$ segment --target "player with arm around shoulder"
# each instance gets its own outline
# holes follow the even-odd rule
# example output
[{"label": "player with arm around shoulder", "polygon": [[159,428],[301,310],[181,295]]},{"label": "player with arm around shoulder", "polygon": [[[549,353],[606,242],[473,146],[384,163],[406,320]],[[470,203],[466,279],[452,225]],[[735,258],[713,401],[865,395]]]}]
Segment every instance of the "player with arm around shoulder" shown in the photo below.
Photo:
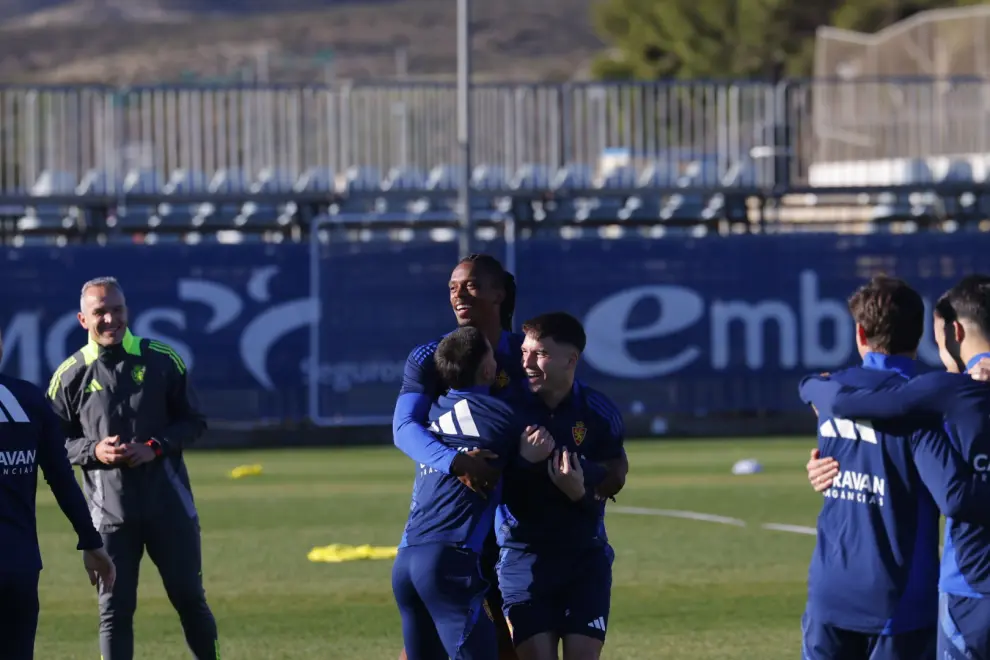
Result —
[{"label": "player with arm around shoulder", "polygon": [[[74,528],[78,540],[77,549],[82,550],[84,566],[93,585],[99,585],[100,592],[112,589],[115,576],[114,564],[104,549],[102,539],[93,525],[85,500],[66,455],[60,422],[50,407],[42,391],[27,381],[0,375],[0,445],[3,455],[0,478],[0,556],[3,560],[0,570],[0,656],[9,660],[32,660],[39,613],[38,584],[42,561],[37,534],[36,503],[38,466],[42,470],[59,506]],[[3,350],[0,339],[0,358]]]},{"label": "player with arm around shoulder", "polygon": [[564,660],[597,660],[603,648],[609,616],[613,555],[604,527],[605,498],[623,487],[628,466],[625,455],[622,418],[613,403],[601,393],[575,380],[575,370],[587,339],[581,323],[568,313],[556,312],[539,316],[524,323],[523,363],[530,388],[519,408],[529,424],[545,428],[557,450],[548,460],[535,465],[518,464],[505,472],[502,504],[498,510],[497,531],[501,552],[498,571],[505,612],[520,660],[556,660],[561,642]]},{"label": "player with arm around shoulder", "polygon": [[[935,659],[937,608],[939,512],[931,491],[939,475],[952,474],[952,466],[945,470],[939,454],[947,444],[939,415],[873,424],[848,418],[832,407],[830,398],[816,377],[804,378],[799,388],[801,399],[817,411],[820,452],[838,458],[846,468],[826,495],[817,520],[816,544],[809,567],[807,607],[802,617],[802,657],[806,660],[931,660]],[[849,308],[855,322],[857,346],[864,363],[830,376],[836,383],[864,387],[880,387],[906,382],[917,372],[915,357],[924,326],[924,305],[920,295],[898,279],[879,277],[859,289],[850,299]]]},{"label": "player with arm around shoulder", "polygon": [[[413,348],[407,359],[393,417],[394,444],[415,462],[457,477],[468,487],[479,492],[488,492],[500,478],[500,470],[483,457],[478,449],[462,452],[455,451],[427,429],[431,407],[447,391],[447,385],[438,374],[434,356],[440,342],[435,341]],[[494,257],[484,254],[472,254],[459,262],[451,274],[448,283],[449,302],[459,327],[473,327],[481,331],[494,351],[498,374],[488,390],[495,396],[504,399],[524,387],[525,380],[521,363],[521,335],[511,332],[516,293],[515,280]],[[492,585],[487,601],[495,619],[501,660],[515,660],[516,656],[502,612],[502,602],[495,573],[498,551],[493,529],[482,554],[485,578]],[[406,655],[401,653],[398,660],[404,660]]]},{"label": "player with arm around shoulder", "polygon": [[[405,653],[410,660],[497,660],[499,653],[494,620],[485,600],[490,586],[482,572],[482,551],[493,525],[502,485],[497,481],[492,490],[481,494],[470,489],[454,475],[421,463],[417,470],[409,516],[393,568],[392,587],[401,614]],[[492,457],[496,470],[517,456],[526,425],[506,403],[487,394],[497,370],[492,347],[480,331],[467,325],[446,336],[438,345],[434,358],[439,374],[451,387],[431,408],[429,431],[455,451],[479,450]],[[548,450],[536,457],[544,460]]]},{"label": "player with arm around shoulder", "polygon": [[[928,373],[896,386],[874,389],[844,387],[827,379],[816,379],[815,385],[827,395],[827,400],[834,410],[848,417],[891,420],[930,415],[942,416],[949,440],[947,453],[961,455],[963,467],[948,485],[944,547],[939,582],[939,623],[938,656],[940,660],[953,660],[990,658],[990,527],[987,520],[990,501],[985,492],[990,460],[990,387],[963,374],[990,356],[990,276],[973,275],[965,278],[942,296],[935,306],[936,341],[947,372]],[[839,461],[833,469],[845,471]],[[823,479],[832,486],[833,479]]]}]

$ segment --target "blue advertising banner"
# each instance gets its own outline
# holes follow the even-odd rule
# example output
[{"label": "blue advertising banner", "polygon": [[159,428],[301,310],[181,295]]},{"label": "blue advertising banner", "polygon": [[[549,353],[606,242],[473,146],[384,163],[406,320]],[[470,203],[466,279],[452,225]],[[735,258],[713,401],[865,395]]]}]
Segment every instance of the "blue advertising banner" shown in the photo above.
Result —
[{"label": "blue advertising banner", "polygon": [[[5,279],[0,314],[4,351],[0,371],[44,384],[61,361],[86,340],[76,318],[81,283],[93,276],[115,275],[127,293],[133,333],[169,342],[187,360],[205,408],[214,419],[257,425],[315,418],[324,423],[387,421],[390,416],[406,357],[413,346],[437,338],[454,326],[445,284],[457,257],[454,244],[369,242],[322,245],[315,265],[319,299],[311,297],[310,249],[305,245],[171,245],[8,249],[3,254]],[[532,239],[516,243],[517,323],[541,311],[567,310],[583,320],[589,335],[580,376],[612,396],[628,415],[646,415],[662,429],[664,416],[797,411],[796,382],[806,373],[837,369],[858,359],[845,298],[870,275],[883,272],[906,278],[931,301],[962,276],[978,270],[990,241],[984,234],[949,235],[927,234],[892,236],[801,235],[662,240],[583,240]],[[939,364],[929,325],[920,356],[926,363]],[[489,244],[486,250],[502,258],[505,245]]]}]

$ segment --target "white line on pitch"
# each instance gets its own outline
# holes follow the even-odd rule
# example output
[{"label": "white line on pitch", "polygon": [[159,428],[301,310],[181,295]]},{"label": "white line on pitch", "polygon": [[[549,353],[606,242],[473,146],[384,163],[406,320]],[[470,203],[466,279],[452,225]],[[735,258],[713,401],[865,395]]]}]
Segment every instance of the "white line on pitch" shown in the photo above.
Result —
[{"label": "white line on pitch", "polygon": [[[728,517],[689,511],[657,509],[636,507],[620,507],[610,507],[609,510],[618,513],[667,517],[695,520],[744,527],[748,526],[744,520]],[[817,535],[817,530],[812,527],[773,523],[760,524],[761,529],[772,531],[777,531],[807,535]]]},{"label": "white line on pitch", "polygon": [[760,526],[766,530],[786,532],[809,535],[817,535],[817,532],[815,528],[803,526],[785,524],[767,523]]},{"label": "white line on pitch", "polygon": [[611,507],[608,511],[638,515],[644,515],[670,517],[703,521],[745,527],[746,523],[741,520],[733,518],[689,511],[671,510],[658,509],[634,507]]}]

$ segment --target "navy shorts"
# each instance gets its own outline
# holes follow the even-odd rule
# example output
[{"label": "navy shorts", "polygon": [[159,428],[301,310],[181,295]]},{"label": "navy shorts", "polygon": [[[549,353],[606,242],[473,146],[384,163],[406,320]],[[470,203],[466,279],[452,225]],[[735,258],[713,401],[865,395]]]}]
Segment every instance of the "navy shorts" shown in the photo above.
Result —
[{"label": "navy shorts", "polygon": [[958,596],[941,593],[939,599],[938,654],[938,660],[990,660],[990,599]]},{"label": "navy shorts", "polygon": [[815,621],[805,612],[802,618],[802,660],[936,660],[936,631],[935,627],[893,635],[884,635],[845,630],[831,625]]},{"label": "navy shorts", "polygon": [[39,573],[34,570],[23,574],[13,575],[0,574],[0,658],[7,660],[33,660],[35,639],[39,615],[38,583]]},{"label": "navy shorts", "polygon": [[538,634],[550,631],[558,636],[581,635],[604,641],[609,617],[612,576],[613,550],[608,546],[576,551],[557,551],[537,553],[507,548],[502,549],[498,569],[499,582],[503,600],[503,609],[515,646]]},{"label": "navy shorts", "polygon": [[485,602],[490,584],[482,577],[479,554],[471,551],[445,545],[432,544],[400,548],[393,566],[392,579],[393,592],[401,615],[405,651],[409,660],[497,660],[498,653],[494,624]]}]

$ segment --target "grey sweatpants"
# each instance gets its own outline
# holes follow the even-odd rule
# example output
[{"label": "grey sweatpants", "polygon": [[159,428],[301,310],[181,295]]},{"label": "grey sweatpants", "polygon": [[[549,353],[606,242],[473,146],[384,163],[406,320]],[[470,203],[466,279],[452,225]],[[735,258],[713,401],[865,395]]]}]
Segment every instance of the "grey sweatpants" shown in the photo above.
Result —
[{"label": "grey sweatpants", "polygon": [[116,565],[116,582],[112,593],[100,595],[100,647],[103,660],[134,660],[133,618],[136,607],[140,562],[145,549],[158,570],[168,597],[179,616],[188,646],[196,660],[216,660],[220,657],[216,622],[206,601],[202,577],[199,519],[177,516],[164,519],[127,524],[101,532],[106,549]]}]

